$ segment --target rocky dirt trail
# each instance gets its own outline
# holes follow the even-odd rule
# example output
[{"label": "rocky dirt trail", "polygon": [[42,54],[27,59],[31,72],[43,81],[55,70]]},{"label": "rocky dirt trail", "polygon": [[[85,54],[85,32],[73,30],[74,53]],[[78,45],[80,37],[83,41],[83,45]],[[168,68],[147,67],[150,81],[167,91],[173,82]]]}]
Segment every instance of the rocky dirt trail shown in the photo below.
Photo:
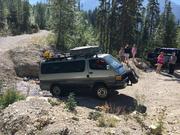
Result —
[{"label": "rocky dirt trail", "polygon": [[[163,131],[162,135],[180,135],[180,92],[179,94],[180,86],[180,79],[176,78],[172,76],[166,76],[165,77],[166,73],[160,74],[156,74],[153,70],[146,73],[145,72],[141,72],[139,83],[121,90],[118,90],[118,92],[113,94],[108,100],[104,101],[95,99],[87,94],[76,94],[76,100],[78,104],[76,109],[76,113],[68,112],[65,108],[66,97],[62,97],[58,99],[51,97],[51,95],[47,95],[50,97],[37,96],[33,97],[32,96],[27,98],[26,101],[21,101],[11,105],[2,112],[0,121],[0,128],[3,124],[3,132],[9,134],[15,131],[15,135],[33,134],[36,135],[53,135],[60,134],[64,135],[63,132],[68,131],[67,135],[158,135],[156,134],[147,134],[146,128],[148,128],[152,125],[156,126],[158,123],[158,119],[162,114],[162,110],[165,110],[162,118],[163,124]],[[98,127],[99,122],[91,119],[89,119],[89,113],[94,111],[100,108],[107,108],[106,104],[110,105],[114,108],[113,111],[116,115],[108,114],[104,114],[106,118],[113,118],[117,120],[115,127]],[[146,115],[139,113],[136,108],[137,103],[143,105],[147,108]],[[53,105],[52,102],[56,101],[59,100],[57,105]],[[51,100],[51,103],[48,101]]]},{"label": "rocky dirt trail", "polygon": [[[169,135],[179,135],[180,133],[180,78],[177,78],[173,76],[169,76],[165,73],[161,74],[156,74],[155,71],[143,74],[140,79],[138,84],[133,86],[134,87],[128,87],[124,90],[120,92],[126,95],[130,96],[134,98],[139,102],[142,102],[147,108],[147,115],[151,118],[151,122],[154,122],[157,118],[160,113],[159,111],[163,108],[166,109],[165,113],[166,115],[164,119],[166,130],[166,134]],[[179,74],[179,71],[176,71],[177,74]]]},{"label": "rocky dirt trail", "polygon": [[0,52],[1,54],[5,52],[13,49],[17,47],[26,47],[27,45],[31,45],[35,43],[33,42],[37,39],[42,38],[46,39],[48,35],[51,32],[49,32],[45,30],[42,30],[37,33],[33,34],[27,34],[15,36],[0,37]]},{"label": "rocky dirt trail", "polygon": [[[33,79],[27,82],[26,82],[18,78],[17,89],[26,95],[30,96],[25,101],[21,101],[13,104],[8,107],[0,113],[0,128],[5,134],[25,135],[23,134],[34,135],[50,135],[63,134],[66,130],[69,134],[80,135],[143,135],[147,134],[145,129],[151,125],[156,125],[158,122],[158,117],[163,115],[162,122],[163,120],[164,131],[162,135],[180,135],[180,70],[176,70],[175,76],[170,76],[164,71],[160,74],[156,74],[153,69],[149,69],[145,72],[137,68],[131,63],[132,66],[140,77],[138,83],[132,86],[129,86],[113,94],[108,100],[104,101],[98,100],[86,94],[76,94],[76,100],[78,103],[77,112],[76,114],[68,112],[64,108],[64,103],[67,97],[60,98],[60,105],[53,105],[47,100],[57,100],[49,95],[49,92],[46,96],[39,94],[40,89]],[[16,78],[16,73],[14,69],[14,63],[21,63],[19,65],[25,61],[33,62],[33,61],[37,62],[39,55],[39,49],[32,47],[32,45],[37,44],[38,38],[46,38],[50,32],[47,31],[40,31],[39,33],[28,35],[23,35],[12,37],[0,37],[0,79],[8,77],[10,81],[12,77]],[[97,107],[105,104],[111,104],[115,113],[121,112],[121,115],[115,115],[107,114],[107,117],[113,117],[118,121],[115,127],[98,127],[98,122],[93,120],[88,119],[89,113],[97,110]],[[137,104],[142,104],[147,108],[146,115],[139,114],[136,107]],[[12,54],[16,56],[12,58]]]}]

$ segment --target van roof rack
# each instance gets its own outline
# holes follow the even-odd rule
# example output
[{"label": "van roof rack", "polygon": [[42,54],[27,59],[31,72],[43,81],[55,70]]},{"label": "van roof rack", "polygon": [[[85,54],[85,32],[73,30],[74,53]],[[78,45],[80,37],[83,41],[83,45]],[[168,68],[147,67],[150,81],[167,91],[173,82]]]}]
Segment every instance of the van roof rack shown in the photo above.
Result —
[{"label": "van roof rack", "polygon": [[70,55],[70,56],[56,57],[51,58],[46,60],[45,62],[56,61],[68,60],[70,58],[74,59],[81,58],[86,58],[84,59],[90,58],[95,56],[97,59],[98,55],[99,54],[94,54],[92,55],[83,55],[79,56],[75,55],[74,56]]},{"label": "van roof rack", "polygon": [[101,52],[99,47],[97,46],[85,46],[81,47],[77,47],[70,50],[70,53],[59,54],[58,53],[56,57],[48,59],[47,61],[46,59],[46,62],[53,61],[59,61],[67,59],[68,61],[68,58],[76,59],[77,58],[90,58],[94,56],[98,57],[98,54],[102,53]]}]

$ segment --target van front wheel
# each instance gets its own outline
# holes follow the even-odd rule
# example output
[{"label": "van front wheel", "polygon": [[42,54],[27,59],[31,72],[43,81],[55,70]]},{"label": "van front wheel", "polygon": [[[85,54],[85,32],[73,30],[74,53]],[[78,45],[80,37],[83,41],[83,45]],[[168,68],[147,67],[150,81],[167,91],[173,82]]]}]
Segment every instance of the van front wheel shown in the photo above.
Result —
[{"label": "van front wheel", "polygon": [[106,99],[109,95],[109,91],[106,87],[102,85],[102,87],[100,84],[98,87],[97,85],[94,89],[95,91],[95,95],[100,99]]},{"label": "van front wheel", "polygon": [[51,94],[55,97],[59,97],[61,95],[62,91],[58,85],[56,85],[52,87],[51,90]]}]

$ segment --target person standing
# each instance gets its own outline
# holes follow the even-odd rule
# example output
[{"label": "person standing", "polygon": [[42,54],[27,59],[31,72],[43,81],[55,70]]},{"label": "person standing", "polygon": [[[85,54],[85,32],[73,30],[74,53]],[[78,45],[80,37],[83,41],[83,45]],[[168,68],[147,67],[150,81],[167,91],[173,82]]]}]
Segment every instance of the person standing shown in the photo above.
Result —
[{"label": "person standing", "polygon": [[137,49],[135,44],[134,44],[131,50],[132,55],[133,59],[134,62],[134,59],[137,53]]},{"label": "person standing", "polygon": [[122,63],[124,60],[124,48],[122,46],[121,49],[119,51],[119,58]]},{"label": "person standing", "polygon": [[157,64],[156,73],[160,73],[162,67],[164,63],[164,52],[161,52],[157,58]]},{"label": "person standing", "polygon": [[125,60],[126,63],[128,63],[131,51],[131,50],[128,44],[125,46],[124,52]]},{"label": "person standing", "polygon": [[175,66],[177,59],[176,53],[174,51],[173,53],[169,60],[169,74],[172,74],[173,76],[174,72]]}]

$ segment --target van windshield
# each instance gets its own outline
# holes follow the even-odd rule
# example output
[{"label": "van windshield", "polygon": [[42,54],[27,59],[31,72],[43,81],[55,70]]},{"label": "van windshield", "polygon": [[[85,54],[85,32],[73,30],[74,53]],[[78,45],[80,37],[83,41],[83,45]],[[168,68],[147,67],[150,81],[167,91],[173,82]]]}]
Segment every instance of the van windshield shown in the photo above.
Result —
[{"label": "van windshield", "polygon": [[114,69],[115,69],[115,70],[120,68],[123,67],[123,63],[122,65],[117,59],[110,55],[109,55],[104,58],[107,63]]}]

